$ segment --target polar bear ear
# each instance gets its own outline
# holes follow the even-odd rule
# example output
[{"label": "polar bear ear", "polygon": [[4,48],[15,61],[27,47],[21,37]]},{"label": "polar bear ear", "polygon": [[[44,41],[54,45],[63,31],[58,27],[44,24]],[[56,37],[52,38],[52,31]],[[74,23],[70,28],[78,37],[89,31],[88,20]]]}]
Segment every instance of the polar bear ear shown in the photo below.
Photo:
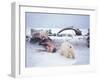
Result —
[{"label": "polar bear ear", "polygon": [[69,47],[72,48],[71,44]]}]

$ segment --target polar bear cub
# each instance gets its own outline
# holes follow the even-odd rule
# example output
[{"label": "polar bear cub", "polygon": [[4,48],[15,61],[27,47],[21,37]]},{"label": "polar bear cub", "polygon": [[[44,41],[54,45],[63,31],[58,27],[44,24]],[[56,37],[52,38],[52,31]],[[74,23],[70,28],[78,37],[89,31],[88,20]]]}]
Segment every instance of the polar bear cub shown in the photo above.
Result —
[{"label": "polar bear cub", "polygon": [[62,43],[60,47],[60,54],[66,57],[67,58],[73,58],[74,60],[75,56],[75,51],[73,45],[66,41]]}]

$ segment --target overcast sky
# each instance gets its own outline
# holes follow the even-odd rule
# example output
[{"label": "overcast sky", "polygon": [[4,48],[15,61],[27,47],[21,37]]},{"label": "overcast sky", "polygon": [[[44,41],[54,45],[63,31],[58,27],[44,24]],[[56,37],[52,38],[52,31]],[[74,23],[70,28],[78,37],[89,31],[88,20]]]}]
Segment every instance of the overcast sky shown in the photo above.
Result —
[{"label": "overcast sky", "polygon": [[65,27],[74,26],[78,28],[89,28],[90,17],[87,15],[77,15],[65,14],[67,15],[61,14],[55,14],[41,13],[31,13],[27,12],[29,13],[25,13],[26,17],[26,26],[28,27],[32,27],[36,28],[37,26],[37,28],[41,27],[46,28],[56,28],[57,26],[57,28],[61,27]]}]

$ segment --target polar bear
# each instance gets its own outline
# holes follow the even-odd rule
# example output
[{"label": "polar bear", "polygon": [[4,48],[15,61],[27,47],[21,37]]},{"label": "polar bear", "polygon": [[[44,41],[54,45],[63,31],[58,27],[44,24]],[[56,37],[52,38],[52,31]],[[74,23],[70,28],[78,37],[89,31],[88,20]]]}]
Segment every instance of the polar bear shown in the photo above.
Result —
[{"label": "polar bear", "polygon": [[60,54],[66,57],[67,58],[73,58],[74,60],[75,56],[75,51],[73,45],[66,41],[62,43],[60,47]]}]

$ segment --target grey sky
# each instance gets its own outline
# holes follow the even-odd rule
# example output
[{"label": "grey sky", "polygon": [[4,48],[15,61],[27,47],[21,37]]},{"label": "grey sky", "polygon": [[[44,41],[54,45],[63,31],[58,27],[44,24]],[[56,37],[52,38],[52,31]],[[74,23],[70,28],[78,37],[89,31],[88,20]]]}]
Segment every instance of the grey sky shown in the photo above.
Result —
[{"label": "grey sky", "polygon": [[73,15],[69,14],[71,15],[65,14],[67,15],[63,14],[55,14],[41,13],[32,13],[28,12],[27,14],[26,12],[26,23],[27,25],[25,26],[29,27],[33,27],[36,28],[34,27],[40,28],[38,27],[49,28],[63,27],[74,26],[80,28],[89,28],[90,16],[86,15]]}]

